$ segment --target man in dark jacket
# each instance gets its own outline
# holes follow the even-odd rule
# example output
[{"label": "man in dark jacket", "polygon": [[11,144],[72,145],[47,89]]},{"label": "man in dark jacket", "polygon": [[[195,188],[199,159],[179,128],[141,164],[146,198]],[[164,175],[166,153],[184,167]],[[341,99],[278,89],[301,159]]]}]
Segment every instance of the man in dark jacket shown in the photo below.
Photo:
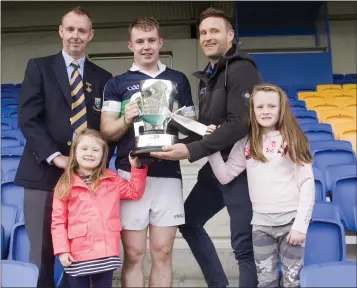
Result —
[{"label": "man in dark jacket", "polygon": [[[199,89],[199,114],[198,121],[206,125],[213,124],[220,127],[211,134],[201,139],[194,135],[190,135],[181,143],[163,148],[164,152],[152,153],[154,157],[173,160],[186,159],[193,162],[221,150],[222,157],[226,160],[233,145],[247,134],[248,128],[249,98],[254,85],[260,83],[261,79],[255,63],[246,53],[239,51],[239,48],[233,45],[234,33],[232,26],[224,12],[211,8],[209,8],[201,13],[199,29],[200,33],[200,43],[203,51],[208,58],[210,62],[203,72],[198,72],[194,74],[200,80]],[[185,203],[186,223],[180,227],[180,231],[190,247],[203,272],[206,281],[209,287],[224,287],[228,285],[228,281],[211,240],[204,228],[205,223],[226,206],[230,216],[231,242],[234,253],[239,265],[239,287],[257,287],[257,279],[252,246],[252,231],[251,227],[252,209],[248,193],[247,178],[245,171],[228,185],[221,185],[215,177],[209,164],[208,162],[199,170],[197,182],[187,199]]]}]

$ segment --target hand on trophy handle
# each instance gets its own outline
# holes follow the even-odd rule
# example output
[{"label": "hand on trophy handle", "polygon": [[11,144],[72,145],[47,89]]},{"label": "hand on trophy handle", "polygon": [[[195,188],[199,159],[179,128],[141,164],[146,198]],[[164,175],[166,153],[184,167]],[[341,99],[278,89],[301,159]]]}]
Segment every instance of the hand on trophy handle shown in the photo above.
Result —
[{"label": "hand on trophy handle", "polygon": [[132,124],[133,122],[136,117],[140,116],[140,110],[137,101],[131,101],[133,102],[129,102],[125,107],[125,120],[128,124]]}]

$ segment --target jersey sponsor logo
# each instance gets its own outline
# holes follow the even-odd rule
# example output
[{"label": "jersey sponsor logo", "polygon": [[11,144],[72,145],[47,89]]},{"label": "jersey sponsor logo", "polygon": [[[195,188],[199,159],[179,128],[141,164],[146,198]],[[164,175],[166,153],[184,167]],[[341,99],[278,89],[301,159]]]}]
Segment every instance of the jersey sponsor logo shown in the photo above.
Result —
[{"label": "jersey sponsor logo", "polygon": [[128,85],[127,90],[130,91],[139,90],[140,88],[141,87],[137,84],[129,86]]},{"label": "jersey sponsor logo", "polygon": [[205,94],[206,90],[206,87],[202,88],[200,91],[200,95],[201,95]]}]

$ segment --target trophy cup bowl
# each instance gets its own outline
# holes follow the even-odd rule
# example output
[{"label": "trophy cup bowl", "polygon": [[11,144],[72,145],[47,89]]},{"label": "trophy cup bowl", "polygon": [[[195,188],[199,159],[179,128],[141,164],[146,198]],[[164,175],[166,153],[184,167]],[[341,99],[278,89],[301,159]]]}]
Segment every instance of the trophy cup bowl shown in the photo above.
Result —
[{"label": "trophy cup bowl", "polygon": [[140,115],[134,122],[135,142],[135,147],[130,154],[132,156],[145,157],[149,157],[151,152],[161,152],[163,146],[172,145],[178,142],[178,136],[170,133],[167,129],[167,126],[170,121],[170,116],[172,112],[174,100],[177,93],[176,85],[173,81],[158,79],[149,79],[147,80],[140,81],[140,91],[132,96],[131,101],[139,101]]}]

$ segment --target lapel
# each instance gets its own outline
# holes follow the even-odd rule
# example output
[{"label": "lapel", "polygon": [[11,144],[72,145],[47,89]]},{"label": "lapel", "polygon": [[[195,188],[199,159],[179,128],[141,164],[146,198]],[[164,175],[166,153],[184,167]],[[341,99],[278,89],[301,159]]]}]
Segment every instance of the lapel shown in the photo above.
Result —
[{"label": "lapel", "polygon": [[84,91],[86,99],[91,99],[93,94],[90,90],[92,90],[92,92],[95,88],[94,86],[96,81],[95,76],[95,72],[96,70],[94,65],[86,58],[84,65],[84,69],[83,82]]},{"label": "lapel", "polygon": [[62,51],[55,56],[51,66],[53,70],[60,87],[68,105],[71,107],[72,103],[70,88],[67,71],[64,59],[62,53]]}]

